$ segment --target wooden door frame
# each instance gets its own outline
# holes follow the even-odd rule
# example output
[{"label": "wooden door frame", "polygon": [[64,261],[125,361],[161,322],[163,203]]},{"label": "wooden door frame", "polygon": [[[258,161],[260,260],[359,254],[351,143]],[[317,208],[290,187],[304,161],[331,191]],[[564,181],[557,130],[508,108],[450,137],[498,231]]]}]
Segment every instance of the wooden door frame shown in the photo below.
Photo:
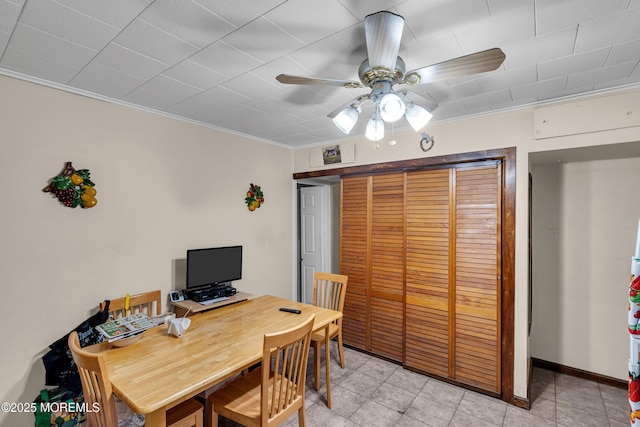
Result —
[{"label": "wooden door frame", "polygon": [[520,398],[516,398],[513,391],[514,381],[515,279],[515,211],[516,183],[516,147],[448,155],[391,162],[296,173],[292,174],[295,180],[330,176],[342,176],[379,173],[395,171],[407,171],[447,165],[488,160],[501,160],[503,167],[502,220],[501,224],[502,246],[501,256],[502,260],[501,326],[501,399],[517,406],[528,406]]}]

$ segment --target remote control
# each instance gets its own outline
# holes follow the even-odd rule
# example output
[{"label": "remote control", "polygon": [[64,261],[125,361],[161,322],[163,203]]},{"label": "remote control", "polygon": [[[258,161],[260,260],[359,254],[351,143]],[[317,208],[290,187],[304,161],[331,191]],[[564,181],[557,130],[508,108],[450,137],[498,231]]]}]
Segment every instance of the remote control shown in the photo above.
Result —
[{"label": "remote control", "polygon": [[284,307],[279,309],[280,311],[292,313],[299,314],[301,313],[301,310],[296,309],[286,308],[285,309]]}]

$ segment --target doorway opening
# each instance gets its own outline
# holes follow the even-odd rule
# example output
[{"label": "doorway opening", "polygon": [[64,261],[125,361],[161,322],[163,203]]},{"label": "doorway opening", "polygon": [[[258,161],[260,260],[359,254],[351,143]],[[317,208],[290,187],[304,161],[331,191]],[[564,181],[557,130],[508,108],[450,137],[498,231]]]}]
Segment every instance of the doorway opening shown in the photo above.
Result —
[{"label": "doorway opening", "polygon": [[309,303],[313,303],[313,278],[315,271],[321,271],[335,273],[339,272],[339,218],[340,192],[339,177],[328,177],[321,179],[307,179],[297,181],[297,284],[298,301]]}]

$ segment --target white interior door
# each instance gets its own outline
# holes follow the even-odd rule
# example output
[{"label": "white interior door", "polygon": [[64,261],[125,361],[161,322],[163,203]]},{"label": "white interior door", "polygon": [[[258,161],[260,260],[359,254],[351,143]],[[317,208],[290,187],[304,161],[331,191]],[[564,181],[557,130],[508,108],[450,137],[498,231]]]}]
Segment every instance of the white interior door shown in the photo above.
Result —
[{"label": "white interior door", "polygon": [[315,271],[323,271],[324,267],[324,241],[323,237],[324,233],[323,208],[323,187],[319,186],[312,187],[301,187],[299,195],[300,199],[300,250],[301,264],[300,269],[301,291],[301,300],[306,303],[313,303],[313,279]]}]

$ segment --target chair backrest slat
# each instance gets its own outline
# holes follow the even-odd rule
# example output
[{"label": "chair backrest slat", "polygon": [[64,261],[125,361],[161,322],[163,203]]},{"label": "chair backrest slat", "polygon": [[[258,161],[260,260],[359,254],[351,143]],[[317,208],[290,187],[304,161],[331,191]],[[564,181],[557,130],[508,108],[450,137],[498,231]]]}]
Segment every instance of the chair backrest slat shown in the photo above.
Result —
[{"label": "chair backrest slat", "polygon": [[[348,276],[330,273],[320,272],[314,272],[314,292],[313,303],[317,306],[343,312]],[[334,322],[341,325],[341,318]]]},{"label": "chair backrest slat", "polygon": [[94,403],[97,403],[99,409],[96,411],[87,411],[87,425],[98,427],[117,427],[118,424],[115,400],[110,382],[102,355],[86,352],[81,349],[77,332],[74,331],[69,335],[68,344],[80,375],[84,399],[90,409]]},{"label": "chair backrest slat", "polygon": [[276,417],[299,399],[304,400],[304,393],[308,354],[311,340],[311,333],[315,314],[311,316],[297,327],[278,333],[265,335],[263,347],[261,403],[262,425],[267,425],[270,420]]},{"label": "chair backrest slat", "polygon": [[[161,291],[157,290],[129,296],[129,305],[126,310],[126,297],[118,298],[110,301],[109,309],[110,315],[113,319],[117,319],[123,317],[133,314],[144,313],[151,317],[156,316],[161,314],[162,305],[161,302]],[[103,301],[100,305],[101,310],[103,309],[106,303]]]}]

